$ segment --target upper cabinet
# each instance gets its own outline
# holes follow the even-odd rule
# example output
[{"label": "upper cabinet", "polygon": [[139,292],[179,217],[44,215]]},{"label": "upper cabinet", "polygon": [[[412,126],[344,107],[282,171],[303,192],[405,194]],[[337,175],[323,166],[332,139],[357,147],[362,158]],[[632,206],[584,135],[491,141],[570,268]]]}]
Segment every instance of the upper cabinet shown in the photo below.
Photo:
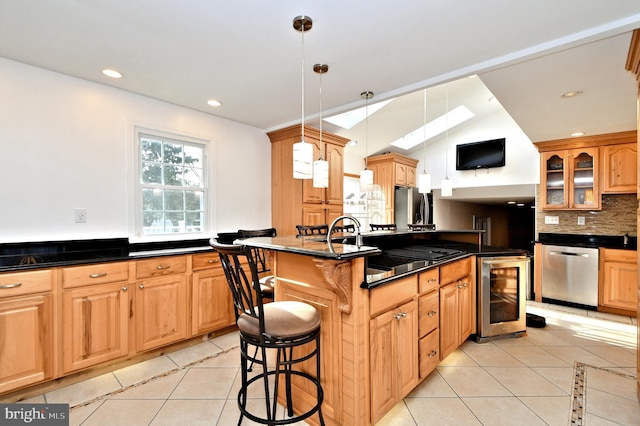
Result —
[{"label": "upper cabinet", "polygon": [[385,197],[385,218],[387,223],[394,223],[394,212],[395,194],[394,190],[396,186],[407,187],[416,187],[416,168],[418,160],[398,154],[392,153],[367,157],[367,167],[374,172],[374,183],[381,186],[382,191]]},{"label": "upper cabinet", "polygon": [[622,132],[613,134],[535,143],[541,154],[540,205],[541,210],[601,210],[601,193],[612,193],[635,192],[636,187],[635,132]]},{"label": "upper cabinet", "polygon": [[328,188],[314,188],[311,179],[303,180],[293,178],[293,144],[301,140],[301,126],[297,125],[268,133],[272,148],[272,191],[271,208],[272,226],[276,228],[279,235],[293,235],[297,233],[295,225],[309,225],[328,224],[343,213],[344,146],[348,143],[348,139],[326,132],[322,132],[322,144],[319,130],[305,125],[305,141],[314,146],[314,160],[319,159],[322,152],[322,158],[329,162],[329,181]]}]

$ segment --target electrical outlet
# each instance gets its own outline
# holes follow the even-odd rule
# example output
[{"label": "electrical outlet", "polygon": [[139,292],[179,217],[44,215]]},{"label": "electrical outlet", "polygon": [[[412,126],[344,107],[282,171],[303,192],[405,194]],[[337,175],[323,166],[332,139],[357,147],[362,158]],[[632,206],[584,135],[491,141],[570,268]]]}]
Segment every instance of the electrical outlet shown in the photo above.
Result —
[{"label": "electrical outlet", "polygon": [[545,216],[545,224],[559,224],[559,216]]},{"label": "electrical outlet", "polygon": [[76,208],[74,211],[74,215],[75,223],[86,223],[87,219],[87,215],[86,210],[85,208]]},{"label": "electrical outlet", "polygon": [[579,216],[577,218],[577,225],[582,226],[586,225],[585,224],[585,217]]}]

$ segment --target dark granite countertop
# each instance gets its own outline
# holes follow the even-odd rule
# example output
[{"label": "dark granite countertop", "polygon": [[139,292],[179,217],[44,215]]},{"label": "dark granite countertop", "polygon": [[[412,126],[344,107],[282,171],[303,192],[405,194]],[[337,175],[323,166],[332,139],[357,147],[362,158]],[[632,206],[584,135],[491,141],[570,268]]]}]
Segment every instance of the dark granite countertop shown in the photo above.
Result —
[{"label": "dark granite countertop", "polygon": [[637,236],[627,236],[625,245],[625,236],[621,235],[613,236],[609,235],[573,234],[557,233],[540,233],[537,242],[548,245],[571,246],[576,247],[607,248],[630,250],[637,250]]}]

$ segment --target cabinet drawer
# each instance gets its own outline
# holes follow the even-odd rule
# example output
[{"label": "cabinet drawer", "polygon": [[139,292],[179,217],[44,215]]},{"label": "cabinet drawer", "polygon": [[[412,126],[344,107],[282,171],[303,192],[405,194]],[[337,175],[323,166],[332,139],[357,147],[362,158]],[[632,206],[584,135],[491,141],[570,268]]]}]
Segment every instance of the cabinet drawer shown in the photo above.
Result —
[{"label": "cabinet drawer", "polygon": [[432,291],[438,289],[439,285],[439,268],[434,268],[419,275],[419,293],[423,294],[424,293]]},{"label": "cabinet drawer", "polygon": [[173,257],[163,257],[144,260],[140,260],[136,262],[136,278],[148,278],[172,274],[185,273],[187,268],[186,256],[175,256]]},{"label": "cabinet drawer", "polygon": [[49,268],[44,270],[0,274],[0,298],[50,291],[52,290],[52,272]]},{"label": "cabinet drawer", "polygon": [[637,263],[637,251],[634,250],[616,249],[600,248],[600,254],[601,260],[606,261],[612,261],[633,263]]},{"label": "cabinet drawer", "polygon": [[95,264],[82,266],[62,268],[62,280],[64,288],[70,288],[96,284],[100,284],[124,281],[128,281],[129,277],[129,266],[128,262],[118,262],[114,263]]},{"label": "cabinet drawer", "polygon": [[417,276],[416,275],[395,281],[394,283],[387,284],[375,289],[370,290],[370,314],[372,317],[382,312],[392,308],[414,297],[417,293]]},{"label": "cabinet drawer", "polygon": [[436,291],[422,296],[419,299],[419,334],[421,338],[426,335],[438,327],[439,321],[439,292]]},{"label": "cabinet drawer", "polygon": [[421,379],[427,377],[436,367],[440,363],[439,348],[439,330],[436,329],[419,341],[419,373]]},{"label": "cabinet drawer", "polygon": [[440,266],[440,284],[442,285],[454,282],[468,275],[470,275],[471,271],[471,258],[467,258],[446,265]]},{"label": "cabinet drawer", "polygon": [[197,270],[207,269],[221,266],[219,254],[216,251],[211,253],[199,254],[192,256],[192,268],[194,271]]}]

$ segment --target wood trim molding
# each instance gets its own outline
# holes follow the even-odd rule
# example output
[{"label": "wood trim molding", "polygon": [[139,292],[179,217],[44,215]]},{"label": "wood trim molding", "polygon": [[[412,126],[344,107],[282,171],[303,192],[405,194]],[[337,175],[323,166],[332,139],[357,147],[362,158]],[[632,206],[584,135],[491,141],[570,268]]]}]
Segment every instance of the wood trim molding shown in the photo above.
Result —
[{"label": "wood trim molding", "polygon": [[340,312],[346,314],[350,314],[352,309],[352,293],[351,270],[351,261],[345,261],[339,262],[314,258],[313,260],[318,268],[322,271],[326,282],[336,291],[340,303],[339,308]]},{"label": "wood trim molding", "polygon": [[553,151],[561,149],[569,149],[593,147],[626,143],[635,143],[637,140],[637,134],[636,130],[606,134],[586,136],[546,141],[535,142],[533,143],[540,152]]},{"label": "wood trim molding", "polygon": [[639,81],[640,79],[640,29],[635,29],[633,32],[628,54],[626,65],[626,69],[634,74]]}]

